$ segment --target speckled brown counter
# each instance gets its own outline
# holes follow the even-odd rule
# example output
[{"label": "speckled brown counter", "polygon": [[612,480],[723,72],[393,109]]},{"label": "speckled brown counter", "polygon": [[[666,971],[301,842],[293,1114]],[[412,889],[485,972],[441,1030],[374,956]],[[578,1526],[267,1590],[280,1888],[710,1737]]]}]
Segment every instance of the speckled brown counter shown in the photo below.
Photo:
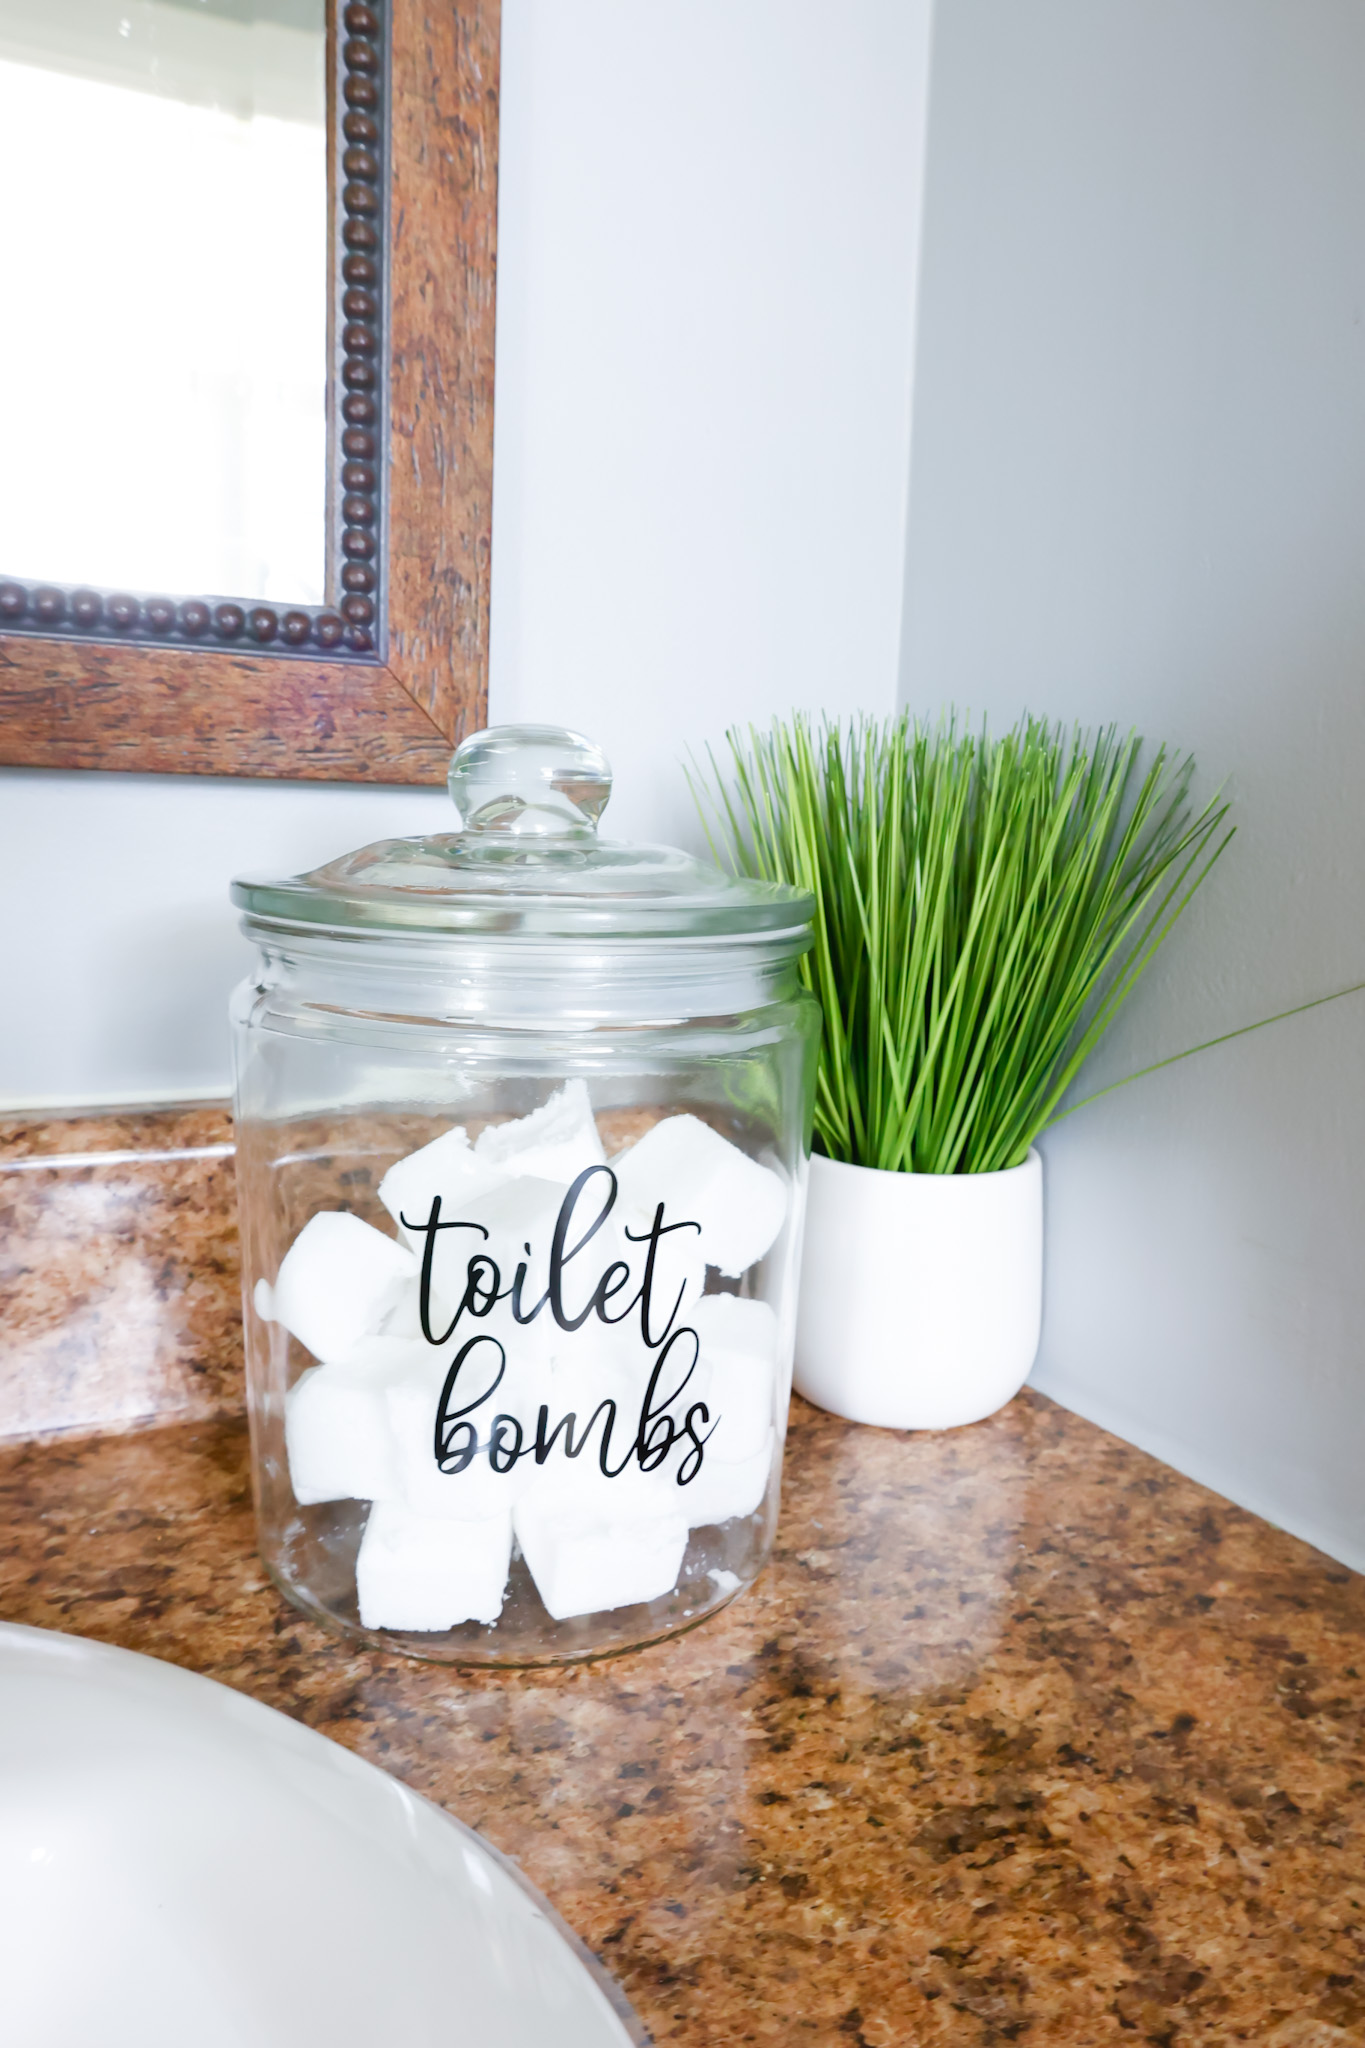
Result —
[{"label": "speckled brown counter", "polygon": [[243,1403],[240,1301],[231,1116],[223,1103],[96,1115],[0,1118],[0,1437],[133,1426],[151,1419],[200,1418],[240,1411]]},{"label": "speckled brown counter", "polygon": [[229,1421],[0,1451],[0,1615],[121,1643],[207,1672],[303,1719],[449,1806],[513,1856],[616,1972],[658,2041],[716,2048],[731,2042],[892,2043],[1267,2043],[1308,2048],[1365,2040],[1365,1681],[1365,1583],[1038,1398],[1025,1396],[994,1421],[940,1440],[858,1430],[796,1405],[784,1520],[774,1561],[753,1592],[694,1634],[610,1664],[533,1675],[471,1676],[359,1653],[303,1622],[265,1584],[254,1553],[243,1425]]},{"label": "speckled brown counter", "polygon": [[[46,1415],[35,1331],[59,1360],[63,1269],[83,1315],[80,1358],[117,1273],[164,1309],[166,1379],[151,1406],[202,1402],[206,1416],[129,1433],[0,1446],[0,1616],[111,1640],[209,1673],[303,1719],[447,1805],[513,1855],[617,1974],[657,2041],[712,2048],[740,2042],[930,2048],[930,2044],[1255,2043],[1270,2048],[1347,2048],[1365,2036],[1365,1581],[1028,1393],[990,1422],[937,1439],[855,1429],[795,1403],[782,1526],[773,1563],[750,1594],[693,1634],[609,1664],[536,1674],[478,1677],[354,1651],[282,1606],[255,1558],[243,1423],[211,1412],[235,1400],[234,1254],[221,1196],[231,1172],[218,1111],[199,1122],[171,1125],[125,1126],[65,1126],[61,1138],[14,1137],[8,1157],[66,1156],[61,1215],[80,1217],[73,1189],[133,1175],[145,1198],[116,1207],[117,1243],[63,1234],[28,1194],[58,1167],[11,1176],[1,1376]],[[208,1293],[190,1298],[175,1266],[190,1235],[208,1256]],[[121,1324],[111,1312],[101,1326],[116,1361]]]}]

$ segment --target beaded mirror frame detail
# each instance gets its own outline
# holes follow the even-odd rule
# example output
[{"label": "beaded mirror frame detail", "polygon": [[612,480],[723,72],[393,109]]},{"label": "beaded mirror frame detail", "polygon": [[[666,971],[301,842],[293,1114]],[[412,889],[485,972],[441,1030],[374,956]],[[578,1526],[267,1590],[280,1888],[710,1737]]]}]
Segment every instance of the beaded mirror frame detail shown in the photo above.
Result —
[{"label": "beaded mirror frame detail", "polygon": [[433,9],[422,0],[328,0],[329,223],[327,604],[285,606],[218,595],[181,597],[6,579],[0,563],[0,764],[441,783],[452,743],[485,720],[491,509],[500,0]]},{"label": "beaded mirror frame detail", "polygon": [[387,356],[385,270],[386,221],[382,173],[385,160],[387,42],[376,6],[348,3],[341,18],[344,40],[328,49],[342,118],[329,120],[330,264],[328,399],[329,438],[327,508],[328,584],[337,594],[330,604],[280,606],[231,598],[183,598],[0,578],[0,629],[35,630],[83,639],[254,645],[284,654],[323,650],[339,658],[374,657],[384,646],[382,572],[377,539],[381,521],[382,447]]}]

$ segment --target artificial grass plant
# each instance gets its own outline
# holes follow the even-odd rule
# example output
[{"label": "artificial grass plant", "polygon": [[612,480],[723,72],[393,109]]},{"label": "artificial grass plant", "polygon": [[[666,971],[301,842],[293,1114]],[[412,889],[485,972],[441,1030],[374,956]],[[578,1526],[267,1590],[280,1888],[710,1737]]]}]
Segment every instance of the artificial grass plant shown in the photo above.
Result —
[{"label": "artificial grass plant", "polygon": [[730,730],[731,779],[712,762],[692,783],[715,851],[736,871],[809,888],[817,902],[815,945],[802,970],[825,1016],[815,1112],[816,1147],[833,1159],[882,1169],[937,1173],[983,1172],[1019,1165],[1232,834],[1220,798],[1195,809],[1188,796],[1194,763],[1159,749],[1144,770],[1141,739],[1107,730],[1091,737],[1029,716],[999,739],[968,731],[952,718],[932,727],[906,716],[841,724],[794,715],[763,732]]}]

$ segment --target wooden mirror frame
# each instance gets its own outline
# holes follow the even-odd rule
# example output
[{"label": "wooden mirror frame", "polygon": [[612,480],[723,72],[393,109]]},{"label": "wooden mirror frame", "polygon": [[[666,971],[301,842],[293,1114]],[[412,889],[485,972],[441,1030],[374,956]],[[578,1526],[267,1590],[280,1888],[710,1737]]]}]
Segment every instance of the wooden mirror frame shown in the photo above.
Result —
[{"label": "wooden mirror frame", "polygon": [[452,745],[486,721],[492,462],[500,0],[328,0],[328,108],[330,207],[328,605],[315,607],[152,597],[18,583],[0,574],[0,765],[422,784],[443,782]]}]

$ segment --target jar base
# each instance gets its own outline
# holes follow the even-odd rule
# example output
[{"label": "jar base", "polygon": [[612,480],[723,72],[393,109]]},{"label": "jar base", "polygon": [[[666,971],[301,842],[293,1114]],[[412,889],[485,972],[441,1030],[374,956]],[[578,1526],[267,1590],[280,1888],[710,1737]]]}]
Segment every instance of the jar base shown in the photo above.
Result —
[{"label": "jar base", "polygon": [[[331,1608],[278,1563],[263,1557],[264,1568],[279,1593],[305,1616],[354,1644],[389,1654],[464,1670],[530,1670],[593,1662],[626,1655],[688,1632],[719,1613],[755,1583],[759,1570],[743,1575],[713,1560],[722,1543],[698,1541],[734,1533],[723,1530],[695,1531],[679,1583],[670,1594],[646,1606],[616,1610],[622,1621],[614,1636],[602,1628],[613,1616],[598,1614],[557,1623],[547,1619],[522,1561],[515,1560],[505,1614],[514,1619],[522,1608],[528,1639],[497,1641],[498,1625],[469,1624],[434,1634],[365,1627],[352,1598],[345,1603],[353,1612]],[[744,1548],[753,1553],[752,1527],[746,1523]],[[576,1630],[586,1636],[590,1625],[593,1639],[573,1641]],[[710,1597],[697,1598],[709,1580]]]}]

